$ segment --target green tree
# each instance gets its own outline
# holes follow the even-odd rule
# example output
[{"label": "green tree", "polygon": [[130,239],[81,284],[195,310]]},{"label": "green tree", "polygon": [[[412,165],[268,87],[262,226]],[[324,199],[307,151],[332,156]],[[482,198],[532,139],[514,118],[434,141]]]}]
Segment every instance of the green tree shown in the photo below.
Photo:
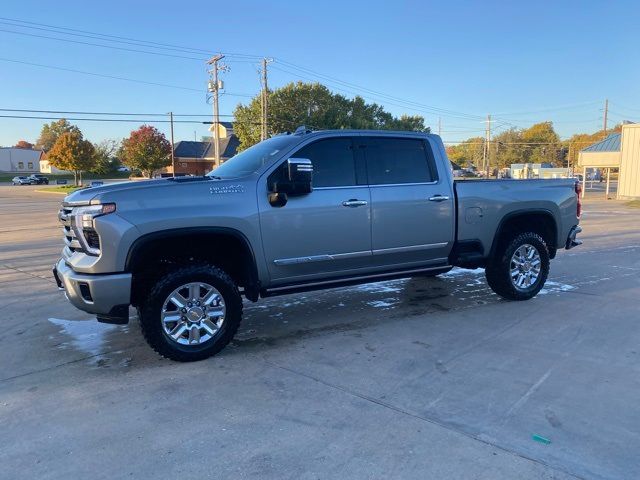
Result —
[{"label": "green tree", "polygon": [[69,123],[66,119],[61,119],[44,125],[43,126],[39,137],[35,144],[35,148],[48,152],[56,142],[59,136],[67,132],[80,132],[78,127]]},{"label": "green tree", "polygon": [[522,144],[522,131],[514,128],[512,128],[497,135],[492,139],[491,146],[491,158],[492,167],[503,168],[508,167],[512,164],[517,163],[522,163],[524,159],[524,147]]},{"label": "green tree", "polygon": [[84,139],[82,133],[76,128],[75,130],[62,133],[58,138],[47,154],[47,158],[53,166],[62,170],[73,171],[74,175],[75,184],[78,185],[78,173],[91,169],[93,165],[95,152],[92,143]]},{"label": "green tree", "polygon": [[483,158],[484,142],[484,138],[480,137],[472,137],[459,144],[447,147],[447,153],[449,160],[464,168],[473,166],[477,168],[481,167]]},{"label": "green tree", "polygon": [[[269,92],[269,134],[290,131],[302,125],[315,129],[386,129],[428,131],[424,124],[424,117],[403,115],[398,118],[387,112],[380,105],[366,103],[362,97],[357,96],[352,99],[333,93],[326,87],[318,83],[296,82]],[[239,104],[234,111],[234,130],[240,141],[240,150],[247,148],[260,140],[261,122],[261,100],[259,94],[246,105]]]},{"label": "green tree", "polygon": [[119,147],[117,141],[112,139],[106,139],[94,145],[95,154],[94,157],[94,164],[91,170],[92,173],[105,174],[115,171],[117,167],[118,163],[115,158],[115,155]]},{"label": "green tree", "polygon": [[546,163],[557,164],[557,152],[561,147],[561,143],[558,134],[554,131],[552,122],[549,121],[536,124],[522,131],[522,142],[526,143],[524,153],[526,163]]},{"label": "green tree", "polygon": [[123,163],[133,169],[139,170],[149,178],[153,177],[154,172],[171,164],[171,145],[163,133],[159,132],[155,127],[144,125],[137,130],[131,132],[129,138],[123,140],[119,155]]}]

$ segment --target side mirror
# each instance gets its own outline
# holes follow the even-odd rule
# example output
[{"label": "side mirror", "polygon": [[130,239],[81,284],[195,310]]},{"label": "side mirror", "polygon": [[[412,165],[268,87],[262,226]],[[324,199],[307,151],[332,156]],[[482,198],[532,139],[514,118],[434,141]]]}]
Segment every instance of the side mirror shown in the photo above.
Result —
[{"label": "side mirror", "polygon": [[312,192],[312,187],[313,167],[312,163],[309,159],[295,158],[289,158],[283,165],[284,171],[284,175],[273,184],[273,193],[283,193],[292,196],[306,195]]}]

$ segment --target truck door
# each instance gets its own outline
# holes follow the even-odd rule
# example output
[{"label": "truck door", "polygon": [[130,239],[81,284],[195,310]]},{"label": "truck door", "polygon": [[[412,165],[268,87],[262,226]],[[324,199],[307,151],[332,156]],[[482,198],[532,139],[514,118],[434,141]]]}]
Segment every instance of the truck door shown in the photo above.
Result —
[{"label": "truck door", "polygon": [[392,137],[365,137],[363,143],[366,159],[372,206],[372,253],[376,264],[396,267],[447,265],[455,234],[454,225],[455,220],[452,187],[447,177],[438,174],[432,146],[427,139]]},{"label": "truck door", "polygon": [[356,159],[353,138],[343,136],[326,139],[319,139],[305,146],[289,157],[310,159],[313,165],[313,192],[302,196],[291,196],[283,207],[272,207],[268,201],[268,185],[281,170],[278,166],[273,172],[261,179],[258,189],[258,201],[264,252],[273,285],[296,281],[320,279],[362,270],[370,266],[372,254],[371,249],[370,196],[364,173],[364,159]]}]

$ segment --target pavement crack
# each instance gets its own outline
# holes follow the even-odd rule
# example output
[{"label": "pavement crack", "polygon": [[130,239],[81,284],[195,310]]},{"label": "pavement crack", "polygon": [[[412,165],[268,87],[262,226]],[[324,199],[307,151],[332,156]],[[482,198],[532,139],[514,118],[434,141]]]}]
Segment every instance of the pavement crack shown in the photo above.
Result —
[{"label": "pavement crack", "polygon": [[1,267],[10,270],[29,276],[33,278],[37,278],[43,280],[44,280],[50,283],[56,283],[53,279],[46,277],[38,275],[33,274],[15,267],[11,267],[5,264],[2,264]]},{"label": "pavement crack", "polygon": [[552,465],[542,460],[534,458],[520,452],[505,447],[481,437],[464,431],[422,415],[407,410],[364,394],[330,382],[304,372],[288,367],[281,365],[262,357],[262,361],[271,367],[276,368],[321,384],[332,389],[398,413],[439,427],[451,432],[500,450],[506,453],[537,464],[549,469],[560,472],[580,480],[586,480],[586,478],[569,471],[559,466]]}]

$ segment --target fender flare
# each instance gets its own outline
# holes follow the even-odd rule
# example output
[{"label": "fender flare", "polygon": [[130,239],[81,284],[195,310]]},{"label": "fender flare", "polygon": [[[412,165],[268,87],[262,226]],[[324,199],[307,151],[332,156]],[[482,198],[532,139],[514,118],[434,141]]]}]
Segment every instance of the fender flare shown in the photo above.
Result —
[{"label": "fender flare", "polygon": [[530,209],[523,209],[510,212],[502,217],[494,234],[494,237],[489,251],[488,258],[492,258],[495,254],[496,249],[505,224],[513,218],[522,217],[526,216],[530,214],[542,215],[550,219],[554,228],[555,232],[554,244],[549,246],[550,248],[555,250],[557,246],[559,230],[557,222],[552,212],[548,209],[536,208]]},{"label": "fender flare", "polygon": [[[255,254],[250,242],[244,234],[240,231],[232,228],[222,227],[189,227],[185,228],[175,228],[157,231],[145,234],[135,240],[128,251],[125,263],[125,272],[132,272],[135,259],[145,247],[147,245],[152,242],[173,237],[183,237],[193,235],[207,234],[212,235],[224,235],[231,236],[239,241],[250,256],[249,268],[248,275],[249,273],[250,286],[249,290],[258,292],[260,288],[260,283]],[[246,295],[251,299],[251,292],[246,291]]]}]

